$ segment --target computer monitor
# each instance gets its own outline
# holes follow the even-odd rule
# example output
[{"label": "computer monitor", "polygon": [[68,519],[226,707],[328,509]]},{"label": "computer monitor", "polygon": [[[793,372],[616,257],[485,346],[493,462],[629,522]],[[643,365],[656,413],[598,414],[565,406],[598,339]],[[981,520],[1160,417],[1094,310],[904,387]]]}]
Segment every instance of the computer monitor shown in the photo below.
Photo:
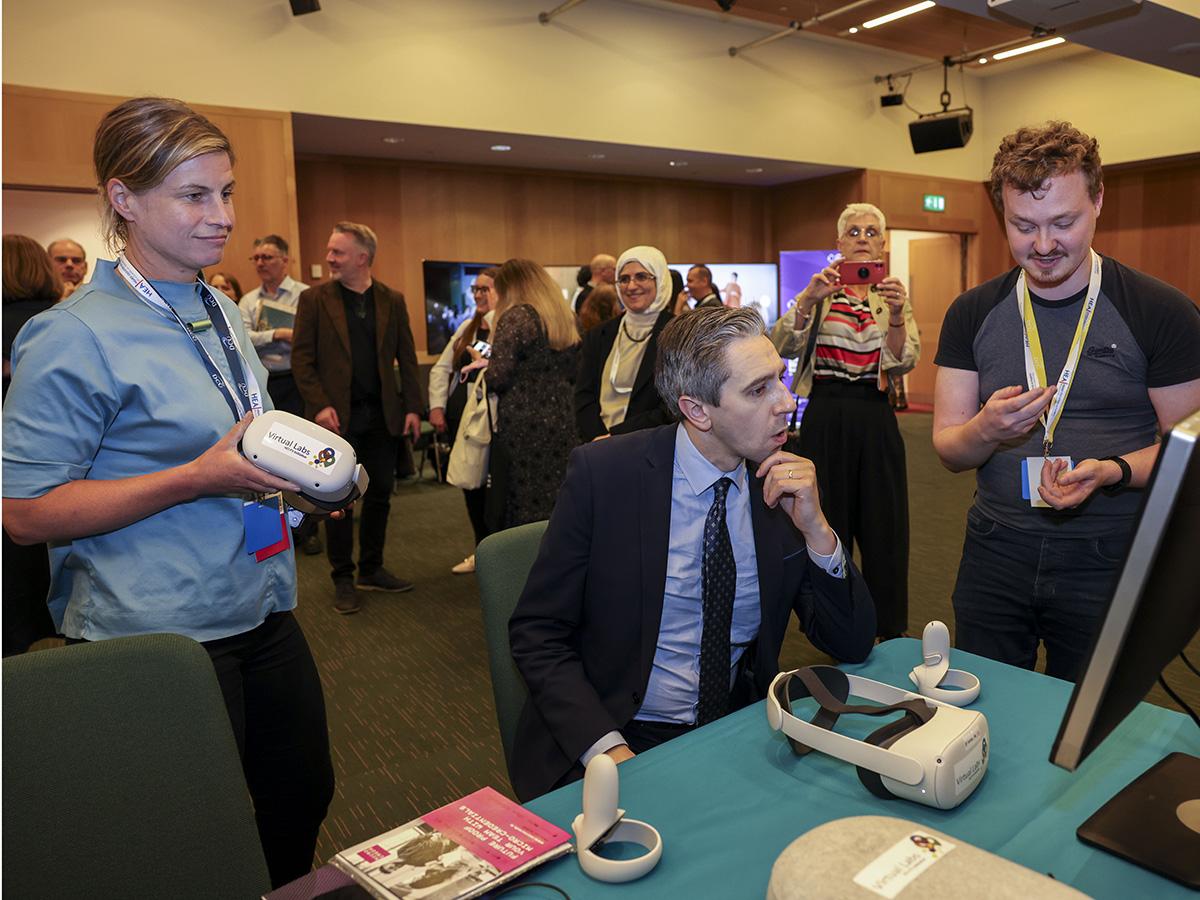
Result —
[{"label": "computer monitor", "polygon": [[426,315],[427,353],[440,354],[459,325],[474,314],[474,301],[470,291],[475,276],[488,267],[500,264],[451,261],[422,260]]},{"label": "computer monitor", "polygon": [[[712,280],[724,303],[731,306],[755,307],[769,329],[779,317],[778,266],[773,263],[704,263],[712,273]],[[679,273],[686,281],[687,273],[696,263],[671,263],[669,267]]]},{"label": "computer monitor", "polygon": [[[1143,500],[1134,535],[1085,666],[1077,682],[1052,749],[1051,762],[1073,771],[1146,695],[1168,662],[1183,651],[1200,626],[1200,410],[1172,428],[1163,442]],[[1194,885],[1200,864],[1200,759],[1184,754],[1172,754],[1117,795],[1077,831],[1081,839],[1177,880]]]}]

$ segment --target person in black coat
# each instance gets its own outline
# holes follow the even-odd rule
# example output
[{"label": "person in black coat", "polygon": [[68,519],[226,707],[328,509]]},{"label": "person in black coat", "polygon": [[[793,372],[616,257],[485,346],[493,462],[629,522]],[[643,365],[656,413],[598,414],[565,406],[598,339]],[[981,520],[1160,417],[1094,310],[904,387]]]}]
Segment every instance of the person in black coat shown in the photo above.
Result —
[{"label": "person in black coat", "polygon": [[623,252],[617,264],[617,285],[626,312],[588,332],[583,341],[575,389],[575,407],[577,427],[584,442],[672,422],[672,416],[655,389],[653,382],[658,336],[672,316],[673,287],[667,262],[661,251],[653,247],[639,246]]}]

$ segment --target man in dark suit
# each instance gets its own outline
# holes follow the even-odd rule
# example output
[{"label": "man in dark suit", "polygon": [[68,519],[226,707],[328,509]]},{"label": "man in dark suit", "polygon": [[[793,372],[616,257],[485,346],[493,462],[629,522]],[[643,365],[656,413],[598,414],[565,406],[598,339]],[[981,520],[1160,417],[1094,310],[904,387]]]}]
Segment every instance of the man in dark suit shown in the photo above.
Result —
[{"label": "man in dark suit", "polygon": [[[298,299],[292,355],[292,371],[310,419],[348,439],[371,480],[362,503],[357,588],[364,590],[396,592],[411,590],[413,585],[383,568],[383,555],[398,439],[404,432],[419,437],[421,401],[415,348],[403,295],[372,279],[371,271],[377,244],[375,233],[366,225],[344,222],[335,225],[328,244],[326,260],[331,272],[331,282],[305,290]],[[335,589],[335,610],[343,614],[356,613],[360,607],[354,579],[352,513],[326,522],[327,545]],[[399,363],[400,386],[392,367]]]},{"label": "man in dark suit", "polygon": [[782,450],[794,402],[779,378],[785,370],[754,310],[702,309],[671,320],[660,336],[655,385],[681,422],[588,444],[575,450],[540,551],[510,623],[511,651],[531,694],[518,725],[510,776],[517,795],[526,800],[580,776],[590,757],[605,751],[619,762],[763,696],[778,669],[778,654],[793,609],[812,644],[845,662],[866,659],[875,635],[874,607],[865,585],[821,511],[812,463]]}]

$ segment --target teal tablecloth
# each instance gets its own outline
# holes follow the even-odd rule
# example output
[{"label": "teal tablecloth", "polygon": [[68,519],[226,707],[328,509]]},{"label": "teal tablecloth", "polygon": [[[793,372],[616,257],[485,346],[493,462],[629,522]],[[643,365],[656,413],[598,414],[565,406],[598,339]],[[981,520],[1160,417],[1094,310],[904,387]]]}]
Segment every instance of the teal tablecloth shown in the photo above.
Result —
[{"label": "teal tablecloth", "polygon": [[[943,811],[904,801],[882,801],[867,793],[850,765],[816,753],[797,760],[780,734],[770,731],[761,702],[622,764],[620,804],[631,818],[649,822],[659,829],[665,846],[661,863],[648,877],[623,885],[607,885],[587,878],[571,855],[534,871],[529,879],[557,884],[573,897],[684,898],[688,900],[764,898],[773,861],[792,840],[819,824],[842,817],[867,814],[888,815],[919,822],[1072,885],[1095,898],[1192,897],[1185,888],[1078,841],[1074,830],[1112,795],[1169,752],[1179,750],[1200,756],[1200,733],[1185,715],[1142,703],[1073,774],[1049,763],[1050,749],[1071,692],[1069,683],[955,650],[951,664],[979,675],[983,691],[973,707],[987,715],[991,738],[990,769],[976,792],[955,810]],[[920,660],[920,641],[900,638],[878,646],[864,665],[846,667],[847,671],[908,688],[907,672]],[[527,807],[567,830],[582,804],[579,782],[532,801]],[[881,723],[862,716],[842,720],[838,731],[862,737]]]}]

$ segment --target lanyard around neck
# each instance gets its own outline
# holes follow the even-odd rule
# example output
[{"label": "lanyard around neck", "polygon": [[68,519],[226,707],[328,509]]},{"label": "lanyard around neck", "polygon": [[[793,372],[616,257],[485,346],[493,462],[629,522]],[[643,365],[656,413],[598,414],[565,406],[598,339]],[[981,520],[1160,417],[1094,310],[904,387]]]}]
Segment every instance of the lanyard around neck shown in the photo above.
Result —
[{"label": "lanyard around neck", "polygon": [[138,298],[160,313],[165,313],[177,323],[191,339],[215,386],[220,390],[236,421],[240,421],[248,408],[257,417],[263,410],[261,391],[251,367],[245,361],[224,311],[207,286],[198,281],[200,300],[209,313],[211,323],[220,341],[236,386],[231,386],[220,372],[212,358],[195,333],[195,327],[182,319],[174,308],[122,253],[117,258],[117,272]]},{"label": "lanyard around neck", "polygon": [[[1056,428],[1061,418],[1067,399],[1075,378],[1084,343],[1094,315],[1101,283],[1101,257],[1093,249],[1090,253],[1091,270],[1086,297],[1081,310],[1070,349],[1057,382],[1058,389],[1049,407],[1041,418],[1044,429],[1043,454],[1049,456]],[[1044,358],[1032,302],[1027,286],[1025,273],[1023,268],[1018,277],[1016,288],[1017,300],[1022,321],[1025,365],[1028,384],[1031,389],[1047,386]]]}]

